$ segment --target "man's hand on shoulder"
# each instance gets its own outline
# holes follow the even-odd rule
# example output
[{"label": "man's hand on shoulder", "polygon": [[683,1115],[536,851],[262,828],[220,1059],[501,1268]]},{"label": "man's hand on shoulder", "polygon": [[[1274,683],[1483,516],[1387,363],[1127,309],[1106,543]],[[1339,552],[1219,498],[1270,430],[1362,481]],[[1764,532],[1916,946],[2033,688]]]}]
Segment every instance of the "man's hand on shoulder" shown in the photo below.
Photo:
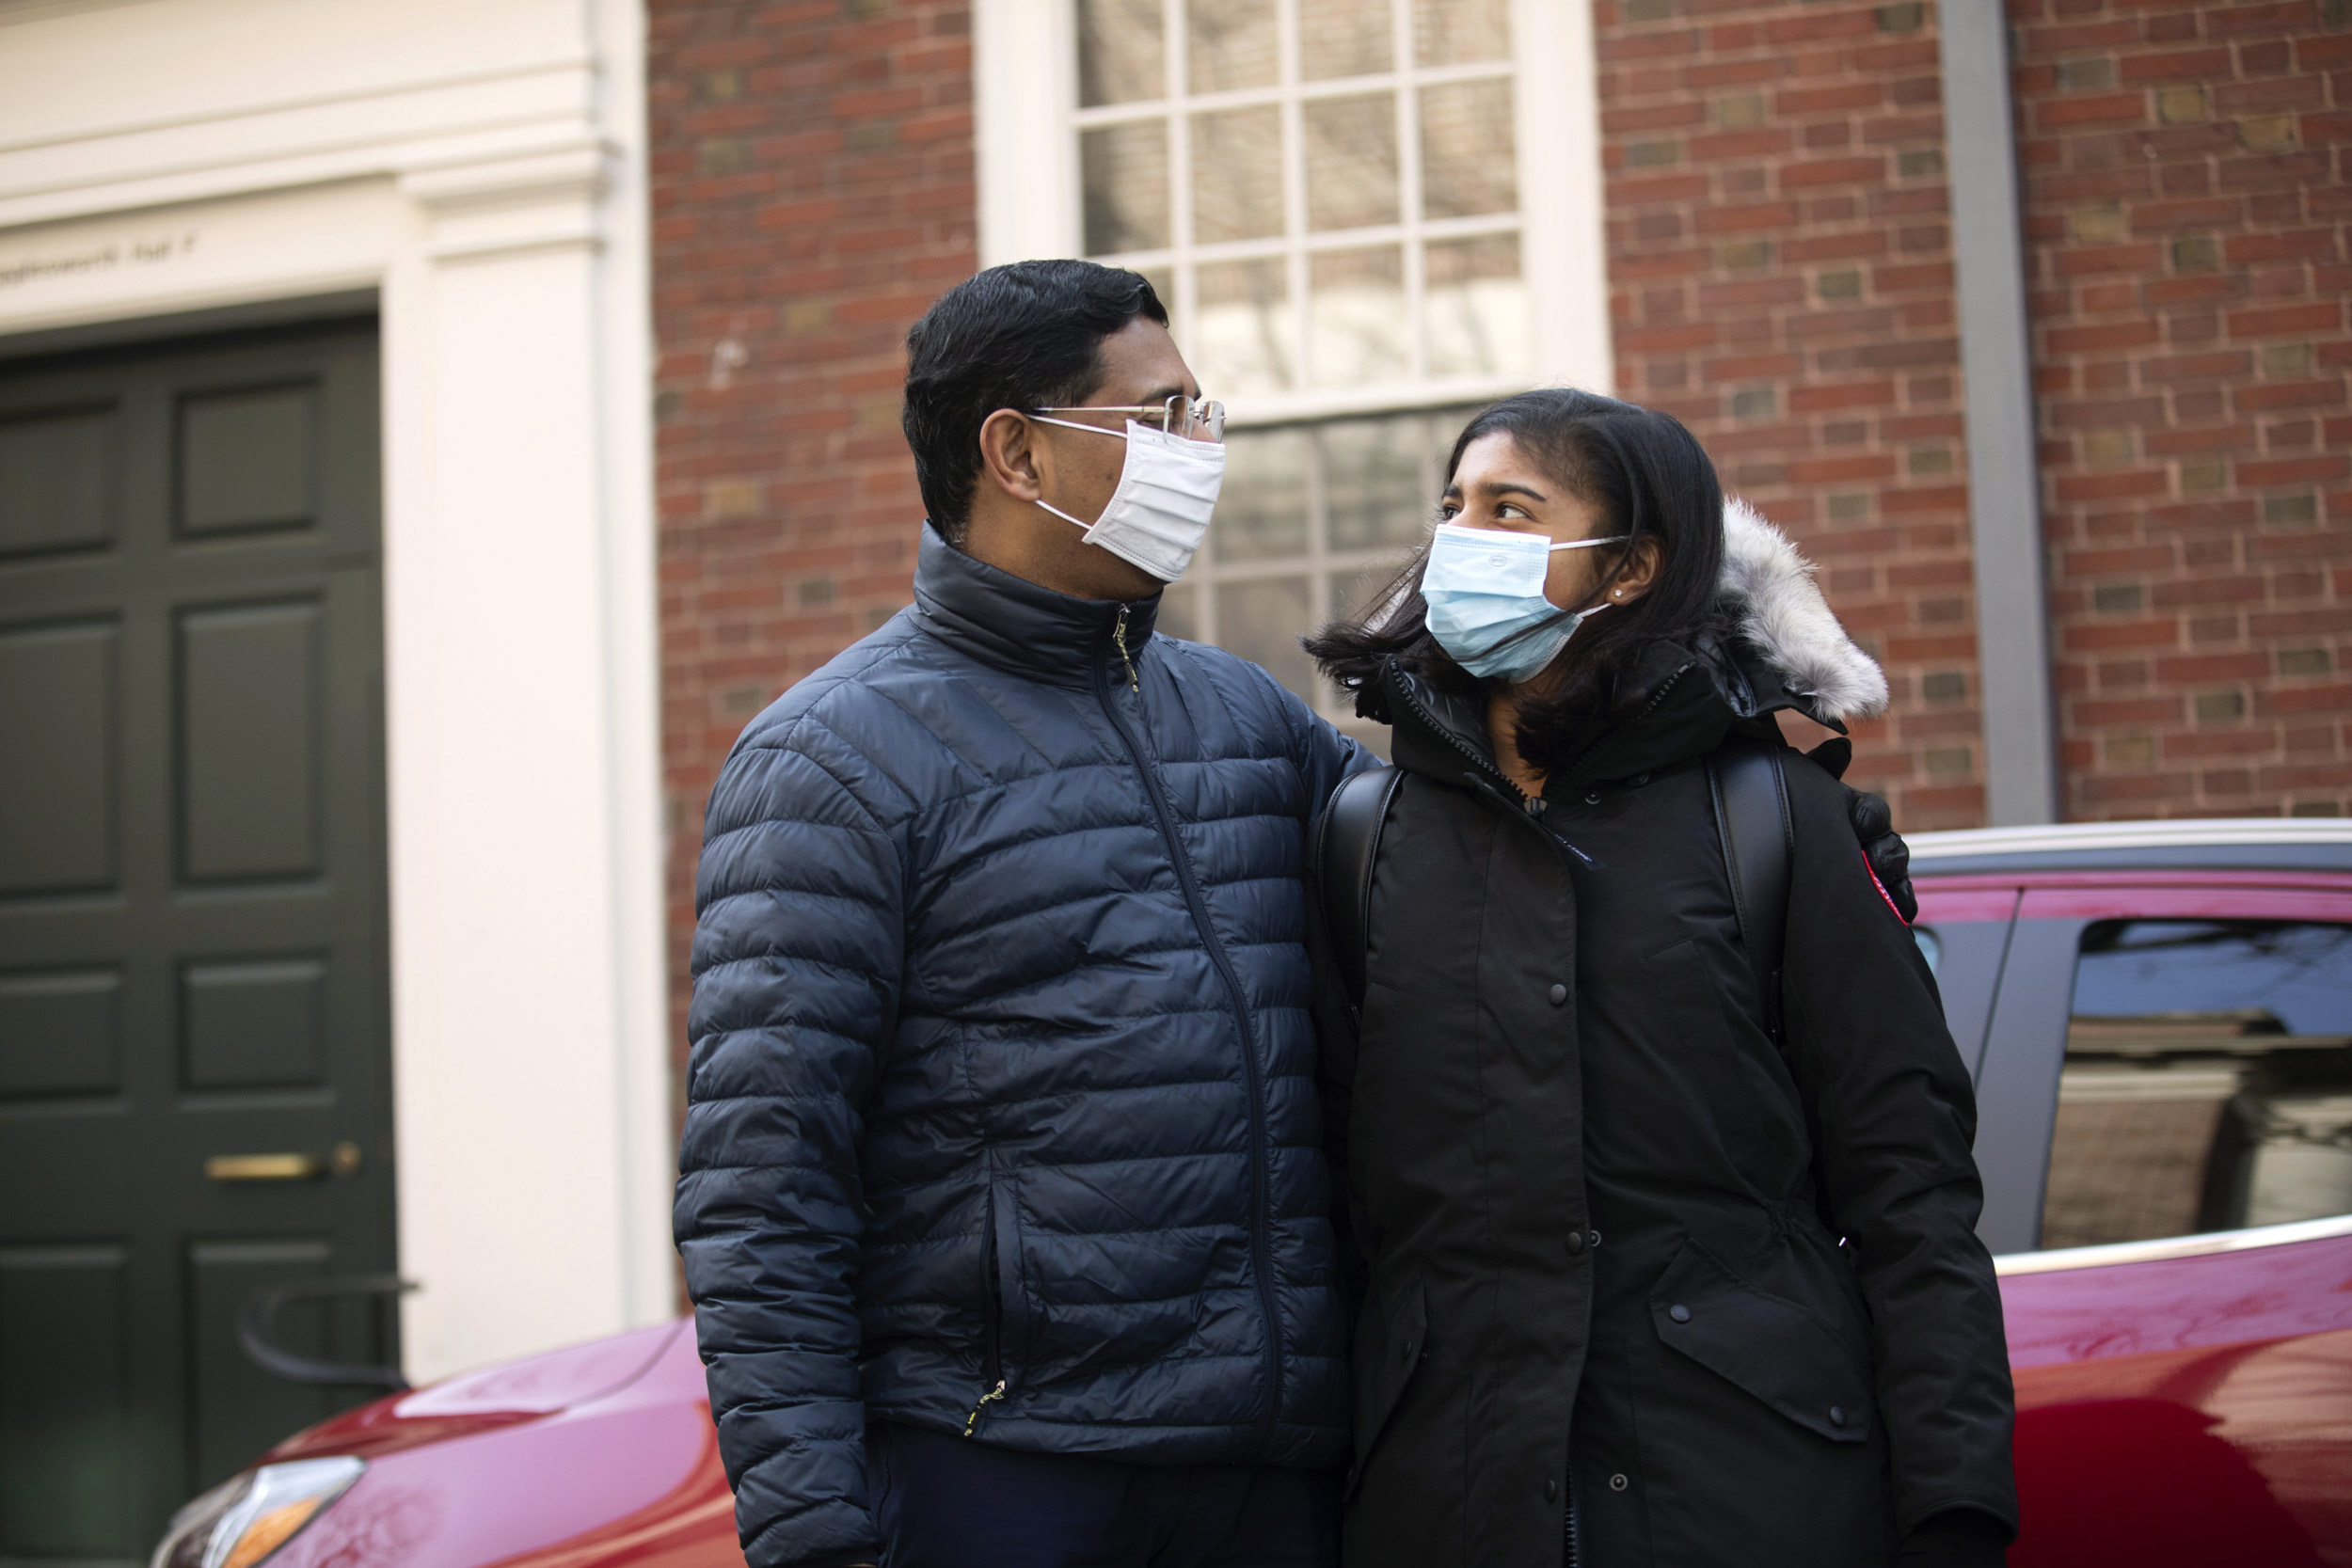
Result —
[{"label": "man's hand on shoulder", "polygon": [[[1906,924],[1915,923],[1917,912],[1916,895],[1909,879],[1909,847],[1893,829],[1891,809],[1883,798],[1845,785],[1849,818],[1874,874],[1887,896]],[[1852,756],[1851,741],[1841,735],[1804,753],[1840,783]]]},{"label": "man's hand on shoulder", "polygon": [[1892,827],[1891,809],[1883,798],[1847,786],[1849,818],[1873,872],[1890,900],[1906,924],[1915,923],[1918,911],[1917,901],[1909,875],[1909,847]]}]

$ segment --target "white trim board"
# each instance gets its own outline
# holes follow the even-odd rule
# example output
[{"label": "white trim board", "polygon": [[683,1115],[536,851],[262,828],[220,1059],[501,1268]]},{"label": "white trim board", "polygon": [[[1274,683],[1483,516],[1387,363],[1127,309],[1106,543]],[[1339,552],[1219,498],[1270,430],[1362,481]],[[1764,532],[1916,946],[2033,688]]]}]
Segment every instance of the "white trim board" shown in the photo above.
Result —
[{"label": "white trim board", "polygon": [[137,4],[0,9],[0,344],[135,331],[125,325],[361,291],[379,301],[384,387],[384,567],[393,1083],[400,1271],[422,1287],[402,1305],[406,1371],[416,1380],[672,1317],[675,1301],[661,875],[642,15],[639,0],[414,0],[402,7],[303,4],[300,0],[144,0]]}]

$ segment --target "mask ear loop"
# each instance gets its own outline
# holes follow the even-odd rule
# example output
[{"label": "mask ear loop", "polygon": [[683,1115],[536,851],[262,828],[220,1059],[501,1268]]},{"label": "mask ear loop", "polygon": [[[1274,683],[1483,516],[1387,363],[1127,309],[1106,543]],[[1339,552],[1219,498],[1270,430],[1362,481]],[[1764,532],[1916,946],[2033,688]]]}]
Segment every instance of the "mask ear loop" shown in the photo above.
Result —
[{"label": "mask ear loop", "polygon": [[[1126,442],[1127,437],[1125,430],[1115,432],[1086,423],[1055,418],[1041,413],[1030,413],[1023,416],[1037,421],[1109,436]],[[1082,529],[1089,531],[1098,525],[1078,518],[1052,505],[1041,497],[1034,504],[1061,519]]]}]

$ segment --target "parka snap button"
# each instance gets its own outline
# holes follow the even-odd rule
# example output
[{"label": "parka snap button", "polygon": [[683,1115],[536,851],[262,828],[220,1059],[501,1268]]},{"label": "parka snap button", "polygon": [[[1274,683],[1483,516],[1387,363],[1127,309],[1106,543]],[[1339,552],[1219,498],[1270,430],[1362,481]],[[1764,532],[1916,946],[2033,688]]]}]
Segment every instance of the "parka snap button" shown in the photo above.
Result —
[{"label": "parka snap button", "polygon": [[1568,990],[1565,984],[1555,983],[1549,989],[1548,993],[1549,1002],[1555,1006],[1564,1006],[1568,996]]},{"label": "parka snap button", "polygon": [[1587,1246],[1587,1237],[1585,1232],[1580,1230],[1569,1233],[1566,1243],[1567,1248],[1571,1255],[1581,1254]]},{"label": "parka snap button", "polygon": [[1584,802],[1589,805],[1597,805],[1601,802],[1602,796],[1597,791],[1587,794],[1584,798]]},{"label": "parka snap button", "polygon": [[1557,1498],[1559,1491],[1559,1484],[1556,1479],[1548,1479],[1545,1483],[1544,1490],[1547,1500],[1552,1500]]},{"label": "parka snap button", "polygon": [[1832,1425],[1842,1428],[1846,1423],[1846,1416],[1841,1406],[1834,1405],[1828,1409],[1828,1417]]},{"label": "parka snap button", "polygon": [[1629,1477],[1622,1473],[1617,1473],[1611,1476],[1609,1480],[1610,1488],[1613,1491],[1621,1492],[1627,1489],[1629,1484]]},{"label": "parka snap button", "polygon": [[1686,1305],[1675,1304],[1669,1307],[1668,1316],[1677,1323],[1686,1323],[1691,1321],[1692,1313]]}]

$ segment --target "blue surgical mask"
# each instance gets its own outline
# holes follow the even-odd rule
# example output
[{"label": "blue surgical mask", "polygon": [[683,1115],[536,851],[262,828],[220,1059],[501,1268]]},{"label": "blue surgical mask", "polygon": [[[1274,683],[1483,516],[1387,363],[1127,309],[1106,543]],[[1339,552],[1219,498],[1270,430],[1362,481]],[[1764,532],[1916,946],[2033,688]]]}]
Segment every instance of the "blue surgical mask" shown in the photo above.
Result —
[{"label": "blue surgical mask", "polygon": [[1543,594],[1550,552],[1621,543],[1629,535],[1554,543],[1540,535],[1441,524],[1435,530],[1422,585],[1427,629],[1450,657],[1475,675],[1510,684],[1523,683],[1547,668],[1582,622],[1606,605],[1565,616]]}]

